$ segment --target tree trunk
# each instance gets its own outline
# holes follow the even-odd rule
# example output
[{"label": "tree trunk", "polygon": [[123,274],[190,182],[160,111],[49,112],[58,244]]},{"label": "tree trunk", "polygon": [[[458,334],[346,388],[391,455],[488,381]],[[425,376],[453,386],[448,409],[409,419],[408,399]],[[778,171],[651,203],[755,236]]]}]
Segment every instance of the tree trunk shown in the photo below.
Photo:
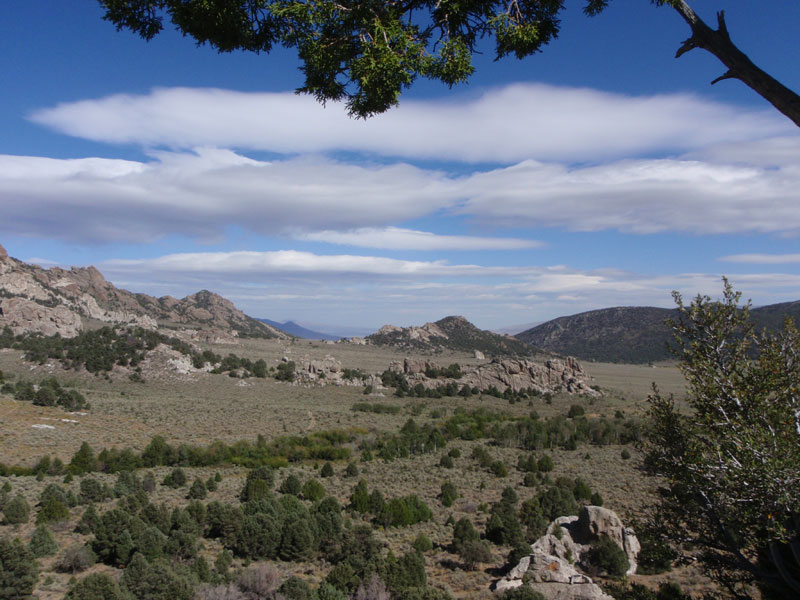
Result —
[{"label": "tree trunk", "polygon": [[724,79],[738,79],[747,85],[800,127],[800,96],[782,84],[758,67],[740,50],[731,41],[724,19],[724,11],[717,12],[718,30],[713,30],[700,19],[684,0],[677,0],[669,3],[689,25],[692,31],[691,37],[685,41],[676,53],[676,58],[695,48],[701,48],[716,56],[728,69],[726,73],[712,81],[712,85]]}]

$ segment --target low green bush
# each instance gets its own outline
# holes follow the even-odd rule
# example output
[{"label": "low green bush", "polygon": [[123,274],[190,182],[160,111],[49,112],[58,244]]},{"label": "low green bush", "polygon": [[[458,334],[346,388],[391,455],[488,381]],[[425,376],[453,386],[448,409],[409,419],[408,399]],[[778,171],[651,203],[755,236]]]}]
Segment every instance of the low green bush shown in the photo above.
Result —
[{"label": "low green bush", "polygon": [[589,550],[586,554],[586,561],[592,566],[597,568],[611,577],[623,577],[631,566],[626,554],[612,539],[606,536],[601,536],[599,539],[592,543]]}]

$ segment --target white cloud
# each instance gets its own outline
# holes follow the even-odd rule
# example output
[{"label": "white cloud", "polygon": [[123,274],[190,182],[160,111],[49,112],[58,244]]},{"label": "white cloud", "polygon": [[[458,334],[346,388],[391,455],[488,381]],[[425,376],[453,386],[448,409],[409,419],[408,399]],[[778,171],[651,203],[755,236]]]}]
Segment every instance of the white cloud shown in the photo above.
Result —
[{"label": "white cloud", "polygon": [[61,104],[32,113],[31,120],[70,135],[109,143],[185,149],[201,146],[214,146],[285,153],[321,153],[340,150],[419,159],[512,163],[528,159],[569,161],[604,160],[663,152],[682,152],[724,142],[735,142],[794,133],[794,128],[772,110],[756,111],[713,102],[685,94],[634,97],[582,88],[569,88],[538,84],[514,84],[475,95],[452,96],[446,99],[404,102],[400,107],[366,121],[351,120],[340,103],[329,103],[324,109],[310,97],[286,93],[253,93],[201,88],[159,88],[145,95],[118,95]]},{"label": "white cloud", "polygon": [[789,136],[767,137],[746,142],[714,144],[710,146],[687,153],[684,157],[688,159],[709,160],[717,163],[732,164],[755,165],[763,167],[773,167],[777,166],[788,167],[797,166],[797,157],[800,153],[800,135]]},{"label": "white cloud", "polygon": [[249,276],[289,274],[295,276],[314,274],[319,277],[376,276],[404,279],[410,278],[438,276],[450,277],[455,276],[510,275],[527,273],[527,268],[511,267],[487,267],[476,265],[452,265],[444,261],[412,261],[381,257],[350,255],[324,255],[292,250],[280,250],[264,252],[249,251],[190,253],[173,254],[151,259],[121,259],[105,261],[104,266],[114,272],[145,271],[153,273],[201,274],[224,278],[240,279]]},{"label": "white cloud", "polygon": [[772,168],[718,164],[696,160],[655,159],[622,161],[596,166],[571,169],[564,165],[526,161],[508,168],[475,173],[460,183],[466,200],[459,212],[503,225],[560,227],[575,231],[615,230],[641,234],[668,231],[712,234],[742,232],[800,234],[800,211],[797,207],[797,190],[800,186],[800,170],[795,166]]},{"label": "white cloud", "polygon": [[536,241],[517,238],[441,235],[398,227],[401,223],[423,217],[445,218],[453,213],[470,217],[476,224],[518,228],[561,228],[572,231],[615,230],[628,233],[685,232],[696,234],[753,233],[800,235],[800,215],[795,194],[800,187],[800,166],[786,155],[795,145],[777,142],[773,153],[759,165],[718,162],[712,157],[625,160],[581,167],[527,160],[512,166],[459,176],[405,164],[350,164],[315,155],[270,162],[254,160],[229,150],[206,148],[181,153],[158,152],[147,162],[94,158],[68,160],[0,155],[0,197],[4,201],[0,232],[84,242],[131,241],[148,243],[173,233],[207,241],[219,239],[228,226],[238,226],[256,234],[289,236],[299,239],[390,250],[520,249],[538,247]]},{"label": "white cloud", "polygon": [[[520,266],[453,264],[446,261],[412,261],[381,257],[353,255],[323,255],[292,250],[179,253],[144,259],[110,259],[101,263],[101,270],[116,275],[149,274],[153,281],[162,280],[168,281],[185,276],[193,280],[197,275],[238,282],[259,282],[261,277],[284,276],[295,277],[313,285],[314,278],[327,281],[331,277],[347,285],[353,283],[345,277],[352,274],[356,281],[380,281],[382,286],[414,295],[422,290],[435,291],[449,290],[452,285],[467,286],[484,296],[498,298],[510,292],[538,298],[540,294],[554,294],[565,298],[572,294],[591,294],[612,292],[621,295],[658,289],[659,293],[674,290],[715,294],[721,287],[721,276],[717,274],[687,273],[672,275],[645,275],[617,269],[581,270],[562,265],[548,266],[526,265]],[[800,274],[738,274],[730,278],[734,286],[756,289],[800,286]],[[507,281],[479,283],[483,279],[493,279],[500,275]]]},{"label": "white cloud", "polygon": [[255,161],[227,150],[203,149],[194,154],[161,153],[148,163],[103,159],[58,160],[34,157],[0,156],[0,196],[3,200],[3,217],[0,221],[0,232],[82,241],[152,241],[173,233],[214,240],[228,225],[238,225],[260,234],[276,234],[288,229],[320,229],[382,226],[423,216],[447,206],[452,200],[452,182],[440,173],[403,164],[383,165],[349,165],[316,156],[271,162]]},{"label": "white cloud", "polygon": [[800,264],[800,252],[793,254],[742,254],[730,255],[719,258],[720,261],[736,263],[769,265],[790,264]]},{"label": "white cloud", "polygon": [[438,235],[428,232],[412,230],[394,227],[384,228],[363,228],[347,231],[336,231],[328,230],[315,232],[297,233],[293,237],[298,240],[319,242],[368,248],[398,250],[515,250],[542,247],[542,242],[516,238],[497,238],[454,235]]},{"label": "white cloud", "polygon": [[[681,273],[656,275],[618,270],[585,270],[564,266],[487,266],[430,261],[407,261],[368,256],[344,255],[328,256],[296,251],[183,253],[148,259],[105,261],[99,268],[111,281],[135,291],[180,296],[208,287],[229,298],[249,314],[280,319],[323,319],[327,321],[379,326],[389,320],[397,324],[418,324],[452,314],[463,314],[485,328],[552,318],[608,306],[633,305],[672,306],[671,290],[678,290],[688,298],[698,293],[718,297],[722,289],[721,276],[715,273]],[[731,275],[732,285],[760,304],[794,299],[800,286],[800,274],[754,274]]]}]

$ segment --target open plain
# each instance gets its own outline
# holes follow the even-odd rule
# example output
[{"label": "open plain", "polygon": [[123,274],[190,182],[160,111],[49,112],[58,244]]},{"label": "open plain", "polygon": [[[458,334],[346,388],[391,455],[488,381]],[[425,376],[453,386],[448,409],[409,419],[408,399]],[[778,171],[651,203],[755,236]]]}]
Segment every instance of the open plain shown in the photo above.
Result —
[{"label": "open plain", "polygon": [[[577,404],[589,419],[641,418],[647,408],[646,398],[654,381],[661,390],[682,397],[682,377],[674,365],[641,366],[595,363],[586,365],[592,385],[601,396],[579,396],[563,393],[513,401],[483,393],[464,397],[421,398],[395,397],[391,387],[367,392],[362,385],[303,386],[268,378],[242,378],[204,372],[182,373],[168,367],[147,369],[143,382],[130,380],[127,370],[118,369],[104,376],[65,370],[54,360],[37,366],[24,360],[20,351],[6,349],[0,352],[0,367],[8,379],[39,379],[52,376],[83,393],[91,408],[76,414],[0,396],[2,463],[31,467],[45,454],[68,463],[84,442],[96,450],[130,448],[140,453],[154,436],[162,436],[169,444],[205,447],[218,440],[228,444],[308,435],[319,431],[344,430],[355,433],[347,447],[359,476],[346,476],[347,460],[332,462],[334,475],[320,479],[321,460],[295,460],[277,471],[278,482],[294,473],[301,481],[320,480],[326,492],[346,508],[356,483],[361,479],[388,499],[414,492],[433,510],[431,520],[406,527],[379,527],[377,535],[397,557],[407,552],[420,534],[430,539],[434,547],[424,557],[429,584],[462,599],[486,598],[491,583],[502,573],[508,547],[492,545],[491,558],[474,569],[466,569],[451,548],[453,522],[465,517],[481,532],[487,525],[489,507],[501,500],[501,491],[511,486],[522,500],[534,494],[541,483],[564,477],[585,481],[625,521],[644,518],[659,482],[643,475],[637,446],[579,444],[576,449],[543,448],[554,460],[554,470],[532,487],[516,464],[528,452],[511,443],[455,439],[443,450],[387,460],[367,457],[359,448],[365,441],[396,434],[410,418],[420,425],[440,425],[456,414],[483,410],[514,420],[534,414],[545,420],[564,415]],[[261,357],[272,368],[289,359],[300,362],[334,357],[345,368],[380,374],[394,361],[404,361],[408,353],[390,348],[344,343],[333,344],[303,340],[249,340],[239,345],[207,347],[223,356],[230,351],[255,361]],[[233,465],[185,468],[189,481],[221,475],[221,483],[205,500],[236,503],[249,469]],[[37,592],[39,598],[60,599],[69,588],[70,575],[57,571],[58,557],[44,559]],[[62,482],[63,477],[13,477],[1,478],[34,507],[45,485]],[[314,586],[322,582],[330,567],[317,561],[274,562],[283,576],[300,575]],[[708,583],[691,568],[681,568],[665,576],[633,578],[645,582],[679,581],[687,590],[701,592]],[[74,507],[67,522],[54,527],[60,549],[91,539],[72,530],[83,509]],[[458,363],[464,368],[486,362],[463,352],[429,352],[418,357],[443,365]],[[186,489],[158,485],[150,502],[185,507]],[[481,446],[505,466],[500,474],[477,464],[472,451]],[[459,496],[450,508],[442,505],[441,486],[444,481],[454,482]],[[206,540],[201,551],[211,564],[223,549],[218,540]],[[30,537],[34,524],[0,527],[0,534]],[[354,410],[356,404],[366,402],[392,408],[386,412]],[[442,466],[440,459],[448,450],[458,456],[451,466]],[[159,483],[171,472],[167,467],[150,469]],[[114,486],[114,474],[94,474],[102,483]],[[63,487],[81,493],[77,477]],[[350,511],[348,521],[362,523],[363,516]],[[234,567],[248,564],[234,558]]]}]

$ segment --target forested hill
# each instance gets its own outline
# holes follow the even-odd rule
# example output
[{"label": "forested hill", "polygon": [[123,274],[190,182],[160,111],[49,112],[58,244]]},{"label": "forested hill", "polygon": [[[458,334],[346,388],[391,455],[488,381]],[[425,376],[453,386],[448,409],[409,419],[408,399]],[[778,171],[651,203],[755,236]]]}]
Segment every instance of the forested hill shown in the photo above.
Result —
[{"label": "forested hill", "polygon": [[371,344],[392,346],[410,350],[437,351],[444,349],[468,352],[481,352],[487,357],[498,356],[530,356],[537,353],[537,349],[522,341],[510,336],[502,335],[479,329],[465,318],[460,316],[450,316],[432,323],[427,323],[420,327],[415,326],[403,328],[391,325],[384,326],[377,332],[366,338]]},{"label": "forested hill", "polygon": [[[667,348],[673,337],[664,321],[677,318],[677,310],[652,307],[613,307],[558,318],[517,334],[516,338],[547,351],[576,357],[580,359],[606,362],[643,363],[665,360],[672,358]],[[800,300],[755,308],[751,309],[751,317],[757,329],[777,330],[782,327],[785,318],[790,317],[800,323]]]}]

